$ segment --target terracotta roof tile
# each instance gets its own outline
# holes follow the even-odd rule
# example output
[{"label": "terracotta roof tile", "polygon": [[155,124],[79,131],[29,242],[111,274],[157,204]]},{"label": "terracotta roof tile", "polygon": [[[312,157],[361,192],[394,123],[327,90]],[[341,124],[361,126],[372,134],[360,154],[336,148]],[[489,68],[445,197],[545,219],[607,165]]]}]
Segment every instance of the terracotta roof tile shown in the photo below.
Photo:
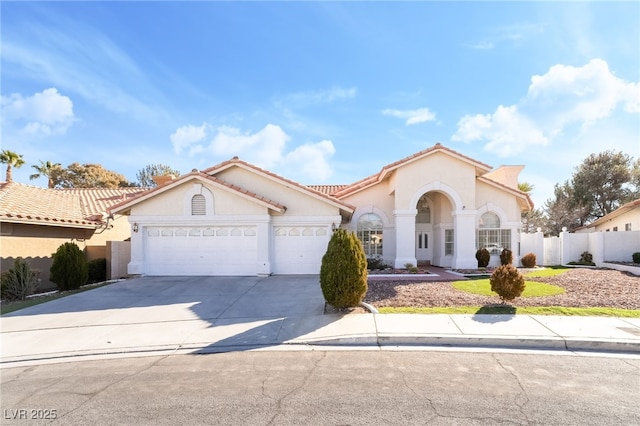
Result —
[{"label": "terracotta roof tile", "polygon": [[424,150],[418,152],[399,160],[382,167],[381,171],[375,174],[355,182],[339,190],[333,194],[336,198],[341,198],[352,193],[381,181],[387,173],[408,162],[436,151],[443,151],[454,155],[474,164],[479,167],[488,171],[492,169],[492,167],[484,163],[478,161],[449,148],[446,147],[439,143],[438,143],[433,146]]},{"label": "terracotta roof tile", "polygon": [[21,222],[46,225],[47,224],[93,228],[99,226],[103,220],[103,216],[110,206],[123,196],[129,196],[135,192],[139,192],[141,188],[104,189],[100,188],[92,189],[53,189],[37,187],[14,182],[8,183],[0,183],[0,220],[7,222]]},{"label": "terracotta roof tile", "polygon": [[237,157],[231,159],[223,162],[202,171],[202,173],[212,175],[228,168],[234,165],[241,165],[269,176],[275,179],[296,187],[305,191],[310,192],[318,196],[334,203],[340,204],[348,210],[355,211],[355,207],[340,200],[331,195],[322,192],[314,188],[314,186],[306,186],[286,178],[242,160]]},{"label": "terracotta roof tile", "polygon": [[332,195],[338,191],[343,189],[347,187],[349,185],[305,185],[309,188],[324,194],[327,195]]}]

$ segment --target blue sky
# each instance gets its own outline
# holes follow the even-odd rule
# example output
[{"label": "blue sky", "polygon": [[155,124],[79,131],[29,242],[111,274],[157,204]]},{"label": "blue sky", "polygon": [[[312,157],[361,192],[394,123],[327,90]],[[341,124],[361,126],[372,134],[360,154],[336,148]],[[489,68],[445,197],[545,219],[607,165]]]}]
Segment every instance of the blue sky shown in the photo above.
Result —
[{"label": "blue sky", "polygon": [[534,184],[533,198],[538,208],[551,196],[554,184],[569,179],[576,166],[590,154],[614,148],[640,158],[640,3],[468,2],[228,2],[1,2],[1,36],[2,147],[22,154],[27,164],[13,173],[16,181],[46,187],[46,180],[29,181],[30,168],[41,161],[98,163],[135,181],[136,172],[149,163],[162,163],[186,173],[194,168],[203,169],[235,156],[305,184],[350,183],[378,171],[384,165],[439,143],[490,165],[521,164],[526,166],[519,179]]}]

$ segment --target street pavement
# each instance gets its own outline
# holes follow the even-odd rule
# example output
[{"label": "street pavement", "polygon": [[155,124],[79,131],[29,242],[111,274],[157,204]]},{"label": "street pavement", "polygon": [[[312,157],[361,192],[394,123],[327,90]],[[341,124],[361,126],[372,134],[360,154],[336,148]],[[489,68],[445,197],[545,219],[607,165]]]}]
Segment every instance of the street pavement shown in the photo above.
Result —
[{"label": "street pavement", "polygon": [[4,315],[0,318],[1,342],[0,368],[74,360],[180,353],[208,353],[258,349],[303,350],[339,347],[374,349],[396,347],[494,348],[608,352],[640,355],[640,318],[628,318],[515,315],[443,315],[352,313],[346,314],[326,313],[317,275],[304,276],[236,277],[143,277],[122,281]]}]

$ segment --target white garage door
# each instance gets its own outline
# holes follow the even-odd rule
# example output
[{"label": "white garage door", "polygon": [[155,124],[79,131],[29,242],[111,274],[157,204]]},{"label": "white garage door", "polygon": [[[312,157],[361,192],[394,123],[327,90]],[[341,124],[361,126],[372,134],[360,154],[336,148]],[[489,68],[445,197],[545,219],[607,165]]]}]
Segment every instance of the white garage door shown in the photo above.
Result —
[{"label": "white garage door", "polygon": [[150,275],[255,275],[257,271],[257,239],[255,226],[220,226],[216,227],[152,227],[146,228],[145,252],[146,273]]},{"label": "white garage door", "polygon": [[276,226],[274,229],[274,258],[273,273],[278,274],[318,274],[320,271],[321,261],[323,256],[326,251],[329,239],[329,233],[326,226]]}]

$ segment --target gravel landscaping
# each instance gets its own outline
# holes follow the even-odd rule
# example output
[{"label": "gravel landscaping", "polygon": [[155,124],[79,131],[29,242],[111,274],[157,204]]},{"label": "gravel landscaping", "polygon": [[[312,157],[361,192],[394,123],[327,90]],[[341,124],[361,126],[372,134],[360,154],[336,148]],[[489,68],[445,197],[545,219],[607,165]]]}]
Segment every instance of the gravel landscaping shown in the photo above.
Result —
[{"label": "gravel landscaping", "polygon": [[[509,304],[516,307],[535,306],[592,307],[602,307],[640,310],[640,277],[617,270],[576,268],[559,275],[551,277],[527,277],[526,280],[542,282],[559,286],[565,289],[565,294],[541,297],[517,298]],[[436,307],[481,306],[501,303],[497,295],[491,297],[471,294],[455,289],[450,282],[420,282],[391,279],[368,281],[368,291],[364,301],[377,307]]]}]

